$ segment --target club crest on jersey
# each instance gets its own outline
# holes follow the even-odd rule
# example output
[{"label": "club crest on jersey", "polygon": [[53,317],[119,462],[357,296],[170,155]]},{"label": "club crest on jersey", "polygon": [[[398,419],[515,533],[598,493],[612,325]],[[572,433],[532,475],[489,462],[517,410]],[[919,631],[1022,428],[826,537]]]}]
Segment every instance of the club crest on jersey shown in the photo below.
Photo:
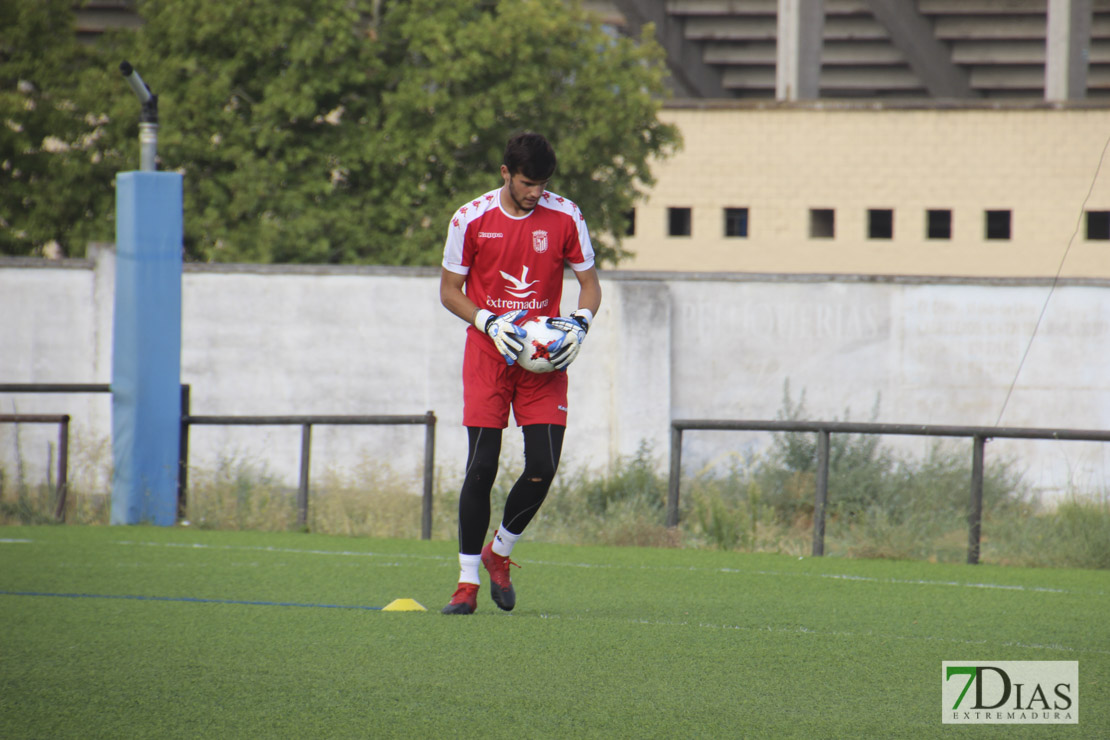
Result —
[{"label": "club crest on jersey", "polygon": [[547,251],[548,247],[548,232],[544,230],[537,230],[532,232],[532,245],[535,252],[541,254]]}]

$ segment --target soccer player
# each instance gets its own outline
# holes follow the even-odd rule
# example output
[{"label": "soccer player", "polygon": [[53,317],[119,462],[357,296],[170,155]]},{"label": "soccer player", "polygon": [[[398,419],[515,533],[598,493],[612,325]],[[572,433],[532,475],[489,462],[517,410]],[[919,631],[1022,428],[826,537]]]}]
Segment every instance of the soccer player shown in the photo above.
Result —
[{"label": "soccer player", "polygon": [[[573,202],[545,189],[556,168],[555,152],[543,135],[527,132],[512,137],[507,144],[500,169],[503,185],[461,206],[449,224],[442,265],[440,296],[443,306],[468,323],[463,362],[463,422],[468,432],[468,456],[459,501],[459,579],[457,588],[443,614],[472,614],[477,607],[481,565],[489,572],[492,599],[502,610],[513,610],[516,599],[509,572],[511,550],[545,499],[559,462],[567,416],[567,367],[575,358],[601,301],[601,288],[594,262],[594,253],[583,214]],[[509,492],[500,524],[492,540],[483,547],[491,516],[490,492],[498,469],[503,429],[507,428],[510,406],[517,425],[523,428],[525,465],[522,473]],[[515,362],[524,332],[516,323],[529,313],[533,316],[552,316],[549,323],[568,333],[566,342],[551,357],[557,371],[543,374],[530,373]],[[578,308],[568,316],[560,315],[565,263],[570,265],[579,284]]]}]

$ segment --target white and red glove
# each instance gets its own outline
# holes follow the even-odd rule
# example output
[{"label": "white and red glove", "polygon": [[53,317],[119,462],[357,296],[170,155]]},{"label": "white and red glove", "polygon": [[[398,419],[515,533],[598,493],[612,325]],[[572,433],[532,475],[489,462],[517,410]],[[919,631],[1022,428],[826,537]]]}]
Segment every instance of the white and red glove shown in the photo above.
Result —
[{"label": "white and red glove", "polygon": [[508,365],[513,365],[524,346],[520,339],[526,336],[525,330],[514,323],[527,313],[527,309],[517,309],[498,316],[485,309],[480,309],[473,320],[475,327],[487,334],[493,342],[497,350],[505,359]]},{"label": "white and red glove", "polygon": [[564,370],[576,359],[593,318],[593,313],[589,309],[579,308],[568,317],[553,317],[548,319],[547,324],[566,333],[566,340],[560,348],[551,356],[551,360],[556,370]]}]

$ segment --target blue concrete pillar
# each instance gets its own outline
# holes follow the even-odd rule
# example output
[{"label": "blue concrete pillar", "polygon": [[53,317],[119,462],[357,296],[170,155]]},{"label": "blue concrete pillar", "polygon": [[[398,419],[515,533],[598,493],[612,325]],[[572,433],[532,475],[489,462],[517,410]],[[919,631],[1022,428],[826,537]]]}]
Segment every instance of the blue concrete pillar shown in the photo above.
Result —
[{"label": "blue concrete pillar", "polygon": [[176,489],[180,428],[181,283],[183,240],[183,178],[179,173],[136,171],[117,174],[116,245],[117,250],[113,330],[112,415],[114,469],[111,506],[111,524],[174,525],[177,515]]}]

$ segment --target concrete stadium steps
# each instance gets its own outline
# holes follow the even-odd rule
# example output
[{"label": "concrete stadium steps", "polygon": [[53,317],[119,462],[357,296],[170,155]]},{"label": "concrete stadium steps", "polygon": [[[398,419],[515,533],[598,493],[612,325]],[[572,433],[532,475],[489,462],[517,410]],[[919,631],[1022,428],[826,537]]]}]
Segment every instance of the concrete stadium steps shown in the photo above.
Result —
[{"label": "concrete stadium steps", "polygon": [[[916,11],[931,25],[934,37],[948,50],[949,59],[968,79],[973,97],[1043,99],[1045,91],[1047,0],[915,0]],[[697,47],[705,64],[719,72],[723,89],[733,97],[774,99],[778,0],[666,0],[666,17],[680,25],[683,38]],[[826,0],[820,87],[821,97],[884,98],[931,98],[926,86],[865,0]],[[1110,99],[1110,0],[1092,0],[1092,22],[1088,78],[1088,99]],[[630,3],[596,1],[585,4],[618,28],[625,23],[620,8]],[[640,0],[639,6],[659,5],[651,0]]]}]

